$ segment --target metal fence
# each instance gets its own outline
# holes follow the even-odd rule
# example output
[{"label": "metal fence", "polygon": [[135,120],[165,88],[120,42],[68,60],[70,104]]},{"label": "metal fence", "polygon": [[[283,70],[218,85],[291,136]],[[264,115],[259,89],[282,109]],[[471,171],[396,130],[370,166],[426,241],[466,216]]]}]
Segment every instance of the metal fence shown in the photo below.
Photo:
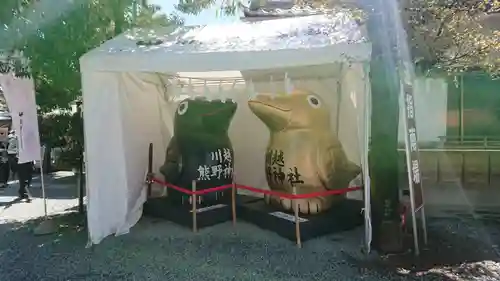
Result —
[{"label": "metal fence", "polygon": [[[488,149],[461,149],[445,148],[441,149],[420,149],[421,167],[422,178],[428,183],[432,183],[437,184],[449,182],[460,182],[464,184],[471,184],[483,186],[489,186],[495,183],[500,183],[500,150]],[[406,173],[406,166],[404,150],[400,154],[400,172]]]},{"label": "metal fence", "polygon": [[[442,137],[437,142],[421,144],[420,153],[422,177],[426,183],[431,184],[460,183],[467,186],[489,186],[500,183],[500,138],[486,137],[477,136],[464,138],[452,137]],[[400,163],[401,181],[406,180],[406,165],[404,148],[400,148]]]}]

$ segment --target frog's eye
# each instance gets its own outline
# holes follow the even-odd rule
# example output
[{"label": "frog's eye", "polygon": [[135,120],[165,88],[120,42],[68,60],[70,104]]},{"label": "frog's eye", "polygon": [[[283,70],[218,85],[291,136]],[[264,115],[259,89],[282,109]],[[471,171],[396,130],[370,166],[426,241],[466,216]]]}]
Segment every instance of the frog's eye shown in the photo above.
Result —
[{"label": "frog's eye", "polygon": [[314,95],[309,95],[307,98],[309,104],[314,108],[319,108],[321,105],[321,101]]},{"label": "frog's eye", "polygon": [[178,115],[182,115],[186,113],[188,109],[188,102],[186,101],[184,101],[180,103],[177,110]]}]

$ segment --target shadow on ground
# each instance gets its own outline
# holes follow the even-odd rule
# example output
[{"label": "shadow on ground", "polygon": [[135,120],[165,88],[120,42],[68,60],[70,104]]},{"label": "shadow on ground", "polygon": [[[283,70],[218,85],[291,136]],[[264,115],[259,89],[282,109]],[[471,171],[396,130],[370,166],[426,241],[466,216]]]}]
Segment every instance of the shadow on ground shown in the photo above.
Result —
[{"label": "shadow on ground", "polygon": [[18,198],[17,197],[9,196],[8,198],[4,198],[7,200],[4,200],[0,201],[0,207],[3,207],[3,210],[7,209],[11,207],[15,204],[28,203],[29,201]]},{"label": "shadow on ground", "polygon": [[[47,198],[52,199],[73,199],[78,198],[79,191],[78,188],[78,179],[73,172],[60,171],[58,172],[44,175],[44,185]],[[2,197],[17,197],[19,186],[17,181],[11,181],[9,187],[0,191],[0,207],[14,203],[14,204],[19,202],[13,200],[14,198],[6,200],[1,198]],[[31,197],[36,198],[43,198],[40,175],[35,175],[30,189],[29,190]]]},{"label": "shadow on ground", "polygon": [[[412,250],[399,254],[382,256],[374,260],[357,260],[350,257],[346,257],[361,268],[382,272],[399,272],[403,275],[428,278],[435,277],[439,280],[500,280],[500,255],[497,246],[500,241],[500,221],[496,218],[489,218],[477,219],[458,216],[454,218],[431,220],[428,230],[428,244],[424,245],[420,240],[422,249],[420,254],[417,258]],[[413,236],[407,235],[405,243],[409,248],[413,248]]]},{"label": "shadow on ground", "polygon": [[0,225],[0,274],[2,281],[19,280],[221,280],[274,280],[278,281],[323,280],[500,280],[500,271],[495,262],[484,262],[499,260],[494,247],[500,240],[498,221],[478,221],[460,218],[429,220],[429,244],[418,261],[411,254],[385,257],[366,257],[361,251],[363,228],[308,241],[301,250],[289,241],[240,221],[235,228],[229,223],[222,224],[193,233],[189,230],[162,220],[143,218],[129,234],[105,239],[101,244],[86,249],[87,235],[83,222],[85,218],[74,212],[51,218],[60,226],[60,233],[47,236],[34,236],[31,231],[41,220],[37,219],[22,223],[9,223]]}]

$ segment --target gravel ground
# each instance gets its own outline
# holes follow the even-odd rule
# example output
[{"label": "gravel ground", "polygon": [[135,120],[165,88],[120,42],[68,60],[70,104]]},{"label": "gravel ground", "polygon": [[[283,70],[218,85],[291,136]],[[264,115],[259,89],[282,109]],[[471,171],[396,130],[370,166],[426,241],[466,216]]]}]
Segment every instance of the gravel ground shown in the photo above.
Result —
[{"label": "gravel ground", "polygon": [[[84,220],[76,214],[68,213],[54,218],[61,226],[60,232],[55,235],[37,237],[32,235],[32,229],[39,220],[25,221],[26,213],[19,222],[0,220],[0,281],[45,280],[231,280],[287,281],[302,280],[454,280],[480,281],[500,280],[500,265],[496,247],[500,242],[500,224],[495,217],[479,218],[460,216],[453,218],[429,220],[429,248],[423,251],[421,260],[415,260],[411,254],[380,257],[373,255],[368,258],[361,253],[363,228],[306,242],[303,249],[297,249],[294,244],[271,233],[242,222],[234,228],[228,223],[205,229],[194,235],[187,229],[164,221],[145,218],[127,235],[107,239],[93,248],[86,249],[87,234],[79,224]],[[17,205],[18,211],[28,208],[29,203]]]}]

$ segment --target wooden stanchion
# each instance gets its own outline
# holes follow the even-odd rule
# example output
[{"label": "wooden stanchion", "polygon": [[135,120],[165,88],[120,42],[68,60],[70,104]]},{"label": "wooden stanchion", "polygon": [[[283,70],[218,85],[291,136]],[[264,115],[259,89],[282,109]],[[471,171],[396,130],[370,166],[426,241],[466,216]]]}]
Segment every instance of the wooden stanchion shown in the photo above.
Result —
[{"label": "wooden stanchion", "polygon": [[192,226],[193,232],[197,232],[197,207],[196,194],[193,192],[196,192],[196,181],[193,180],[192,183],[192,193],[193,191],[192,198]]},{"label": "wooden stanchion", "polygon": [[231,198],[232,204],[232,216],[233,226],[236,226],[236,185],[234,180],[234,176],[233,175],[232,188],[232,200]]},{"label": "wooden stanchion", "polygon": [[149,144],[148,153],[148,161],[147,180],[147,198],[150,198],[152,194],[152,184],[153,166],[153,144],[151,143]]},{"label": "wooden stanchion", "polygon": [[[291,199],[293,200],[294,208],[295,220],[296,228],[295,226],[296,238],[296,243],[298,248],[300,248],[302,247],[301,240],[300,225],[299,214],[299,205],[297,199]],[[296,195],[296,187],[293,187],[293,194]]]}]

